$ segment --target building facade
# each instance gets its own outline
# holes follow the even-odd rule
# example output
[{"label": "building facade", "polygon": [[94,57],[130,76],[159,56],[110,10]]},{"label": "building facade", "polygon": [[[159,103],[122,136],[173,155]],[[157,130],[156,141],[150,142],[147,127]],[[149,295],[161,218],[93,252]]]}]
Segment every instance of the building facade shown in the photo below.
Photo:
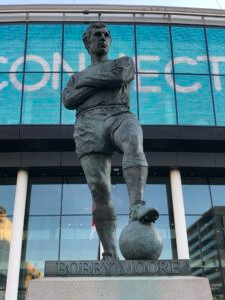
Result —
[{"label": "building facade", "polygon": [[[193,275],[209,277],[214,299],[225,299],[225,110],[225,11],[218,10],[154,7],[56,5],[52,6],[2,6],[0,10],[0,203],[0,299],[23,299],[29,280],[43,276],[45,260],[100,259],[101,247],[96,233],[92,225],[92,208],[91,197],[79,162],[75,155],[75,148],[72,136],[76,112],[66,110],[61,103],[61,93],[71,74],[81,71],[90,64],[90,58],[82,43],[82,33],[90,22],[103,21],[109,27],[112,37],[110,56],[113,59],[124,55],[132,57],[136,66],[135,79],[131,87],[130,108],[142,124],[144,135],[144,148],[149,164],[149,175],[145,196],[147,205],[155,207],[161,212],[157,225],[163,235],[164,245],[161,259],[190,258]],[[128,196],[121,169],[121,154],[114,153],[112,163],[112,195],[118,218],[117,238],[128,220]]]}]

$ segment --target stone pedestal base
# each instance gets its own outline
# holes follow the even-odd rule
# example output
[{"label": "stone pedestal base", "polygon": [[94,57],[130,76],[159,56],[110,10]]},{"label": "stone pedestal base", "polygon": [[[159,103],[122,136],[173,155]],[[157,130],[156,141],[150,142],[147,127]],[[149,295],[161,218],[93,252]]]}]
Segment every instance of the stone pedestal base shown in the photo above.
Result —
[{"label": "stone pedestal base", "polygon": [[165,277],[160,277],[71,277],[67,278],[59,277],[55,277],[43,278],[30,281],[26,296],[26,300],[132,300],[173,300],[177,299],[182,300],[212,300],[212,296],[208,280],[209,279],[190,276],[181,276]]}]

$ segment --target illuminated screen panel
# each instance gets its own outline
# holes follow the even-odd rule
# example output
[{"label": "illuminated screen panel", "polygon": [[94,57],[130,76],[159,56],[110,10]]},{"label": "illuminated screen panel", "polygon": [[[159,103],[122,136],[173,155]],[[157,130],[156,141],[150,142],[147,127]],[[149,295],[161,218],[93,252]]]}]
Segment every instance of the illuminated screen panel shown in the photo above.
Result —
[{"label": "illuminated screen panel", "polygon": [[[138,86],[139,94],[139,112],[140,120],[141,124],[176,124],[176,113],[174,95],[173,85],[170,78],[168,79],[165,75],[149,74],[139,74]],[[169,85],[167,81],[171,82]]]},{"label": "illuminated screen panel", "polygon": [[107,25],[110,31],[112,39],[112,42],[110,47],[109,56],[110,59],[115,59],[122,56],[127,56],[131,57],[135,60],[135,52],[134,31],[134,27],[131,25]]},{"label": "illuminated screen panel", "polygon": [[[76,110],[72,110],[66,109],[62,103],[61,102],[62,110],[62,115],[61,120],[62,124],[74,124],[75,122],[75,120]],[[63,73],[63,89],[65,88],[68,82],[70,77],[73,73]]]},{"label": "illuminated screen panel", "polygon": [[25,81],[23,101],[22,118],[22,124],[58,124],[60,119],[60,85],[53,85],[55,75],[61,80],[61,74],[47,73],[25,73]]},{"label": "illuminated screen panel", "polygon": [[206,32],[207,32],[208,49],[209,53],[209,57],[210,63],[211,73],[217,75],[225,75],[225,28],[207,28]]},{"label": "illuminated screen panel", "polygon": [[79,24],[65,24],[64,27],[64,40],[63,59],[64,57],[63,64],[63,71],[71,73],[80,71],[84,69],[89,65],[90,65],[90,56],[85,48],[82,40],[82,36],[84,31],[87,27],[87,25]]},{"label": "illuminated screen panel", "polygon": [[61,55],[62,37],[62,25],[56,24],[58,25],[40,24],[30,24],[28,27],[27,48],[26,59],[26,72],[34,71],[37,72],[59,72],[61,69],[61,63],[62,59]]},{"label": "illuminated screen panel", "polygon": [[25,37],[26,25],[0,25],[0,72],[16,72],[23,71],[24,54],[25,44]]},{"label": "illuminated screen panel", "polygon": [[174,58],[174,63],[175,73],[209,74],[208,67],[206,48],[204,32],[204,28],[200,28],[183,26],[177,26],[172,28],[173,52]]},{"label": "illuminated screen panel", "polygon": [[[20,115],[22,87],[22,82],[23,74],[21,73],[2,73],[4,74],[0,74],[0,124],[19,124],[20,122]],[[14,84],[11,83],[10,80],[14,81]]]},{"label": "illuminated screen panel", "polygon": [[219,126],[225,126],[225,76],[212,76],[212,82],[214,98],[215,107],[217,124]]},{"label": "illuminated screen panel", "polygon": [[214,115],[213,110],[212,98],[210,86],[209,76],[185,75],[176,75],[176,92],[177,98],[178,120],[178,124],[183,125],[215,125]]},{"label": "illuminated screen panel", "polygon": [[146,26],[139,25],[136,27],[137,33],[137,52],[138,72],[145,72],[158,73],[171,72],[172,69],[167,70],[166,66],[171,60],[171,52],[169,32],[169,28],[166,26]]}]

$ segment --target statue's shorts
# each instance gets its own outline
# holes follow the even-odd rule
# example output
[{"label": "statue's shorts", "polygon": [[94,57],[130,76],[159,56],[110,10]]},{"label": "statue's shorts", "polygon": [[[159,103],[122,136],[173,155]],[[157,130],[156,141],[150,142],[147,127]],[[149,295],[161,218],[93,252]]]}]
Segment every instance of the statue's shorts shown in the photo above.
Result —
[{"label": "statue's shorts", "polygon": [[[119,150],[116,145],[114,141],[114,132],[124,121],[129,119],[129,122],[132,122],[132,132],[137,128],[137,135],[140,130],[140,125],[135,115],[129,111],[127,107],[120,105],[122,106],[111,106],[99,107],[87,110],[78,114],[77,120],[75,126],[74,136],[76,147],[76,152],[79,158],[85,155],[92,153],[104,153],[110,155],[112,154],[113,150]],[[128,137],[129,135],[129,128],[126,128]]]}]

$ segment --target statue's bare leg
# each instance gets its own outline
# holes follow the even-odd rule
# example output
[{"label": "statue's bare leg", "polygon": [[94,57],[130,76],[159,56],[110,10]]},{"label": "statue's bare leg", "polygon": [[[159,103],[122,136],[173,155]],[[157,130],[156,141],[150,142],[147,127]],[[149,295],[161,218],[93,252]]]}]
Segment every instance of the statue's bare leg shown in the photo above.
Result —
[{"label": "statue's bare leg", "polygon": [[93,201],[93,217],[98,235],[102,244],[104,250],[103,259],[111,258],[116,259],[118,258],[116,248],[116,214],[114,209],[112,205],[111,196],[111,157],[100,153],[90,154],[84,156],[80,159],[82,167],[84,171],[88,185],[92,195]]},{"label": "statue's bare leg", "polygon": [[143,135],[141,126],[133,120],[128,118],[127,120],[124,120],[122,124],[118,127],[114,133],[114,142],[119,149],[124,153],[122,165],[123,169],[123,174],[128,190],[130,202],[130,221],[138,220],[144,223],[153,222],[157,219],[159,215],[156,209],[152,208],[146,208],[144,198],[144,192],[148,174],[148,166],[143,149]]}]

